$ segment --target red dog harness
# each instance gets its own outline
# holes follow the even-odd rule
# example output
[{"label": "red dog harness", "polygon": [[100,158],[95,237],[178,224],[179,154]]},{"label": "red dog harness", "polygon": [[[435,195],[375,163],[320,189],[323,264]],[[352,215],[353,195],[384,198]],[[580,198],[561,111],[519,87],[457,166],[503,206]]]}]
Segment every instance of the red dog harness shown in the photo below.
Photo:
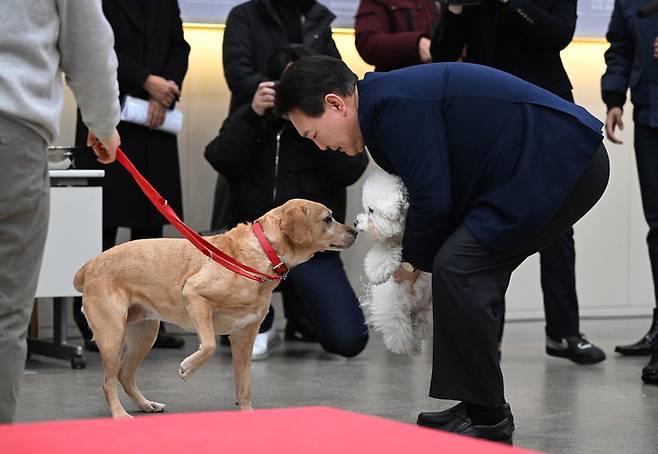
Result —
[{"label": "red dog harness", "polygon": [[131,175],[144,193],[163,216],[170,221],[173,226],[198,249],[205,255],[229,270],[260,283],[265,283],[285,279],[289,270],[284,262],[279,258],[276,252],[266,237],[260,224],[255,221],[251,226],[252,230],[269,260],[276,275],[266,274],[245,265],[218,249],[195,231],[190,228],[182,221],[168,204],[167,200],[162,197],[140,173],[119,147],[116,151],[116,159]]}]

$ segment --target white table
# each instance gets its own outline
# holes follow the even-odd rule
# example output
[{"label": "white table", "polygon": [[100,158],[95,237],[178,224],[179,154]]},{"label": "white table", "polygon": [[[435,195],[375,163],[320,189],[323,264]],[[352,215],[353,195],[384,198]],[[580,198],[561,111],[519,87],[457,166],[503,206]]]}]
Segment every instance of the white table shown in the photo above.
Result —
[{"label": "white table", "polygon": [[48,232],[36,293],[36,298],[53,297],[54,337],[52,342],[28,337],[29,353],[71,360],[72,367],[84,368],[85,362],[81,347],[67,344],[67,314],[66,310],[67,298],[81,295],[74,288],[72,282],[75,274],[80,267],[102,251],[102,191],[99,178],[104,177],[104,170],[51,170],[50,214]]}]

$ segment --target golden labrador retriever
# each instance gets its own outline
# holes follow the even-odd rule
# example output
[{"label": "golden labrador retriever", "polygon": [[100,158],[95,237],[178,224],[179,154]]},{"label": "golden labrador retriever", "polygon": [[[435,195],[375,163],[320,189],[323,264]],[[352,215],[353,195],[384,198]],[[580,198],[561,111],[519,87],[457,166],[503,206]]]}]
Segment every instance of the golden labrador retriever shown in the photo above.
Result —
[{"label": "golden labrador retriever", "polygon": [[[186,239],[148,239],[128,242],[104,252],[83,266],[75,276],[74,285],[83,295],[83,311],[90,325],[100,352],[105,374],[103,389],[114,418],[130,417],[118,399],[117,380],[139,408],[145,412],[162,412],[166,405],[148,400],[139,390],[136,383],[136,369],[152,347],[157,335],[160,320],[176,324],[199,335],[199,349],[180,363],[179,374],[185,380],[215,354],[217,334],[230,334],[237,406],[243,410],[251,410],[250,366],[253,343],[270,304],[272,293],[280,281],[261,284],[229,271],[201,253]],[[280,258],[289,268],[309,260],[317,251],[342,250],[352,245],[357,235],[355,230],[334,220],[329,209],[318,203],[294,198],[262,216],[259,221],[267,238]],[[271,265],[249,224],[241,224],[224,234],[206,237],[213,245],[242,263],[264,273],[272,274]]]}]

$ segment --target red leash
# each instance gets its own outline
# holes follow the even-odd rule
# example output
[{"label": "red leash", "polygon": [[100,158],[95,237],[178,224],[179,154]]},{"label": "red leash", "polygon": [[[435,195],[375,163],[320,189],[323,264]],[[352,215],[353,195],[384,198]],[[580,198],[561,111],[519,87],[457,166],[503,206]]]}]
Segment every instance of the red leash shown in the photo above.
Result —
[{"label": "red leash", "polygon": [[283,280],[287,275],[288,269],[278,256],[265,236],[261,226],[257,221],[252,224],[252,229],[265,253],[272,264],[273,269],[278,275],[268,275],[245,265],[218,249],[195,231],[190,228],[182,221],[168,204],[167,200],[162,197],[141,174],[119,147],[116,151],[116,158],[131,175],[144,193],[163,216],[186,238],[205,255],[229,270],[260,283],[266,283],[272,281]]}]

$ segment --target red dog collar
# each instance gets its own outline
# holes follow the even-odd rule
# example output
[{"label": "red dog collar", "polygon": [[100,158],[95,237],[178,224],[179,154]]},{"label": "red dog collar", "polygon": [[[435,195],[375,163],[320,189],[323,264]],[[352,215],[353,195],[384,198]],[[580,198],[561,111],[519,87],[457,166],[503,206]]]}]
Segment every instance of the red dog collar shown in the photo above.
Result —
[{"label": "red dog collar", "polygon": [[279,275],[281,279],[285,279],[289,271],[286,265],[279,257],[269,241],[266,237],[260,223],[257,221],[252,224],[252,229],[262,248],[272,265],[273,271]]}]

